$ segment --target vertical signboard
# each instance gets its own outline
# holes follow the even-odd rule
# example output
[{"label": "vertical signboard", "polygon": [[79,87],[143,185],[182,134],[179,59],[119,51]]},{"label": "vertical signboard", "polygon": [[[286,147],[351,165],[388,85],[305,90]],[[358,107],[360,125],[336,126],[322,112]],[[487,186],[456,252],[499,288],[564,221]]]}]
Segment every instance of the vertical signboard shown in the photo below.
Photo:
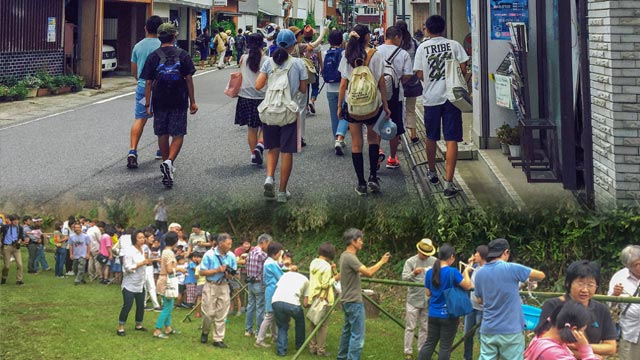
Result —
[{"label": "vertical signboard", "polygon": [[510,34],[507,24],[511,22],[521,22],[528,26],[528,19],[529,15],[528,6],[528,0],[491,0],[491,40],[510,40]]},{"label": "vertical signboard", "polygon": [[48,17],[47,24],[47,42],[56,42],[56,18],[54,17]]}]

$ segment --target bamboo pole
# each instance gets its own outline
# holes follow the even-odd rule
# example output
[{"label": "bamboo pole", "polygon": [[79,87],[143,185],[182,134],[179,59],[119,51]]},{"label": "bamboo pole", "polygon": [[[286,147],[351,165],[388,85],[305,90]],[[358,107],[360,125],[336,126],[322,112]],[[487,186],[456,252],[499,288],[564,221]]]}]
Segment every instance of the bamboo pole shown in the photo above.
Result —
[{"label": "bamboo pole", "polygon": [[322,326],[329,318],[332,313],[339,303],[341,298],[340,294],[335,298],[334,303],[328,312],[324,316],[319,323],[313,330],[309,335],[305,341],[293,357],[294,360],[298,359],[304,350],[308,345],[313,337],[315,336]]}]

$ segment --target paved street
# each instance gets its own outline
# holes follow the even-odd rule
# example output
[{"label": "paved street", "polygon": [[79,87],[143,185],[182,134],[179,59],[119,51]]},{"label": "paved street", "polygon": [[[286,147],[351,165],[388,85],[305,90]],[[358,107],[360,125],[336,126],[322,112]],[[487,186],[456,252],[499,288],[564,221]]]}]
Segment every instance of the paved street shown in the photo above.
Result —
[{"label": "paved street", "polygon": [[[84,204],[125,195],[150,204],[162,194],[169,202],[188,204],[202,199],[264,201],[262,186],[266,169],[249,166],[249,151],[246,142],[246,128],[233,125],[236,101],[225,96],[223,91],[232,68],[219,71],[199,71],[195,78],[196,96],[199,112],[189,118],[188,133],[181,153],[176,162],[175,185],[169,191],[162,186],[159,168],[160,161],[154,159],[157,143],[149,120],[139,147],[139,170],[127,170],[126,165],[130,127],[133,120],[134,95],[124,89],[121,94],[89,105],[70,105],[69,111],[61,111],[58,103],[56,107],[58,115],[47,117],[42,108],[33,119],[26,119],[0,129],[0,207],[16,206],[30,208],[41,205],[47,208],[68,207],[71,211],[76,204]],[[357,198],[354,188],[356,179],[351,162],[350,150],[344,157],[335,157],[325,92],[319,95],[316,116],[308,117],[305,139],[309,145],[294,157],[294,166],[289,188],[293,196],[292,202],[326,201],[330,203],[351,202]],[[369,196],[367,201],[395,201],[407,195],[417,196],[404,157],[400,151],[402,169],[394,170],[382,169],[379,174],[382,181],[382,195]],[[52,101],[65,102],[65,95],[46,99]],[[382,147],[388,151],[388,142],[384,142]]]}]

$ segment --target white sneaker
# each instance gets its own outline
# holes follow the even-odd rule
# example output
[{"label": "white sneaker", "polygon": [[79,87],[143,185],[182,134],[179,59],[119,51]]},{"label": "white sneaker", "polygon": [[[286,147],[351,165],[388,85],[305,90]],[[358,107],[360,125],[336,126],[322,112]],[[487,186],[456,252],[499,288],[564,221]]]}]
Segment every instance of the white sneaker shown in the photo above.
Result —
[{"label": "white sneaker", "polygon": [[277,202],[281,203],[285,203],[290,199],[291,195],[289,191],[284,191],[286,192],[278,192],[277,195]]},{"label": "white sneaker", "polygon": [[344,154],[343,151],[343,147],[340,140],[335,140],[334,147],[335,153],[337,156],[341,156]]},{"label": "white sneaker", "polygon": [[273,198],[275,197],[275,193],[274,178],[272,177],[267,177],[264,184],[264,196],[268,198]]},{"label": "white sneaker", "polygon": [[162,181],[165,187],[170,188],[173,186],[174,177],[173,176],[175,169],[172,165],[172,161],[170,160],[166,160],[160,165],[160,169],[163,176]]},{"label": "white sneaker", "polygon": [[70,271],[65,274],[67,276],[71,276],[75,275],[73,271]]}]

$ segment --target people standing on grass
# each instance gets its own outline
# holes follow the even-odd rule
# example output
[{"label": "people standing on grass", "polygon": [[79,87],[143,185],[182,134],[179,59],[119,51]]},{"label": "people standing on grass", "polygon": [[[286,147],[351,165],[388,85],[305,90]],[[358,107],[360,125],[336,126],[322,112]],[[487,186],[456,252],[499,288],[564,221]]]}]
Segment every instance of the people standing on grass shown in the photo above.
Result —
[{"label": "people standing on grass", "polygon": [[163,339],[167,339],[169,335],[181,333],[172,327],[172,314],[174,306],[174,302],[175,298],[166,296],[168,278],[175,276],[175,271],[177,263],[173,248],[178,240],[178,234],[170,230],[165,237],[165,247],[162,252],[160,266],[160,274],[156,285],[158,294],[161,294],[163,307],[161,312],[157,319],[153,336],[154,338]]},{"label": "people standing on grass", "polygon": [[145,106],[148,116],[154,115],[154,132],[158,139],[158,143],[161,153],[163,162],[160,167],[163,178],[162,182],[165,187],[169,188],[173,187],[175,170],[174,163],[181,149],[187,130],[187,108],[192,116],[199,110],[195,100],[193,80],[192,76],[195,72],[195,68],[190,56],[186,51],[174,46],[177,33],[176,27],[170,23],[163,23],[158,28],[158,37],[161,42],[161,47],[149,55],[139,78],[146,80],[145,93]]},{"label": "people standing on grass", "polygon": [[456,286],[466,290],[470,290],[472,286],[469,274],[470,268],[466,268],[462,274],[454,267],[452,266],[455,261],[455,250],[450,244],[446,243],[439,247],[438,252],[438,260],[433,265],[432,269],[428,270],[425,275],[425,289],[427,296],[430,296],[429,303],[429,315],[427,340],[421,348],[418,357],[419,360],[430,360],[439,342],[438,359],[445,360],[450,358],[452,345],[456,334],[459,322],[459,318],[450,316],[447,307],[445,295],[445,291]]},{"label": "people standing on grass", "polygon": [[[357,194],[363,196],[367,194],[368,189],[374,193],[380,192],[380,183],[376,173],[385,156],[380,150],[380,136],[372,129],[383,110],[387,117],[391,116],[386,97],[386,89],[384,75],[384,55],[369,47],[371,33],[366,25],[356,25],[349,34],[349,40],[339,66],[342,79],[340,84],[338,100],[338,118],[345,118],[349,123],[349,130],[352,140],[352,161],[358,180],[358,184],[355,190]],[[357,120],[344,111],[342,104],[346,101],[349,82],[354,80],[351,76],[355,68],[362,64],[368,67],[378,88],[378,93],[376,97],[381,105],[378,112],[368,119],[362,120]],[[369,160],[369,176],[367,181],[365,178],[364,171],[363,144],[363,126],[367,127],[367,136]]]},{"label": "people standing on grass", "polygon": [[284,273],[277,261],[280,257],[282,252],[283,246],[280,242],[275,241],[271,241],[267,248],[267,253],[268,257],[264,262],[262,279],[265,289],[265,316],[260,326],[256,339],[255,346],[259,348],[262,347],[267,348],[271,345],[264,343],[267,332],[271,328],[271,333],[274,340],[277,338],[272,303],[272,298],[278,281]]},{"label": "people standing on grass", "polygon": [[459,62],[462,72],[466,74],[466,63],[469,57],[463,47],[458,42],[443,37],[446,29],[444,18],[438,15],[431,15],[426,22],[427,35],[431,38],[418,46],[413,67],[416,74],[424,83],[423,90],[424,120],[427,138],[426,143],[426,152],[428,164],[427,178],[434,185],[439,183],[439,178],[435,168],[437,143],[440,139],[441,129],[447,145],[446,158],[446,173],[444,177],[444,198],[450,198],[456,196],[459,191],[453,184],[453,180],[458,154],[458,142],[463,141],[462,112],[446,98],[446,83],[445,64],[446,60],[454,59]]},{"label": "people standing on grass", "polygon": [[267,233],[258,236],[257,245],[249,253],[247,257],[246,269],[247,273],[248,293],[247,309],[245,321],[245,336],[252,336],[258,333],[262,322],[264,318],[265,306],[265,290],[263,280],[263,266],[268,257],[267,253],[268,247],[273,238]]},{"label": "people standing on grass", "polygon": [[113,255],[112,251],[113,243],[112,237],[115,232],[115,228],[111,225],[106,225],[103,233],[100,239],[100,245],[98,257],[98,262],[101,269],[100,270],[99,274],[101,278],[101,284],[109,284],[109,268],[110,264],[113,260]]},{"label": "people standing on grass", "polygon": [[360,360],[365,340],[365,308],[362,295],[361,276],[372,277],[382,266],[388,262],[391,255],[387,251],[375,265],[368,267],[362,264],[356,254],[364,248],[363,235],[362,231],[354,228],[346,229],[343,235],[343,242],[346,247],[345,251],[340,255],[339,265],[341,280],[342,296],[341,301],[344,313],[344,322],[337,358],[339,360]]},{"label": "people standing on grass", "polygon": [[68,248],[68,235],[62,235],[62,224],[59,220],[54,223],[54,230],[53,234],[55,250],[54,258],[55,260],[55,266],[54,266],[56,278],[64,278],[64,264],[66,259]]},{"label": "people standing on grass", "polygon": [[[134,47],[132,51],[131,64],[131,72],[137,83],[135,98],[134,115],[135,119],[130,131],[130,149],[127,158],[127,168],[132,169],[138,168],[138,157],[137,148],[149,115],[145,106],[144,99],[145,95],[146,81],[140,77],[147,58],[149,55],[160,47],[161,43],[157,35],[157,29],[162,24],[162,20],[159,16],[153,15],[147,19],[144,27],[145,33],[145,38],[138,42]],[[156,155],[156,159],[159,159],[159,149]]]},{"label": "people standing on grass", "polygon": [[135,299],[136,305],[135,320],[136,324],[134,329],[137,331],[148,331],[143,327],[144,307],[144,294],[143,287],[145,280],[145,268],[150,264],[150,260],[145,257],[142,248],[146,241],[145,233],[141,230],[137,230],[131,235],[134,240],[134,246],[128,248],[123,257],[123,278],[121,288],[122,288],[123,304],[119,317],[119,324],[117,332],[117,336],[125,336],[125,326],[127,318]]},{"label": "people standing on grass", "polygon": [[166,233],[168,230],[168,208],[165,202],[165,198],[162,196],[160,196],[157,203],[154,207],[153,212],[154,210],[154,216],[155,226],[158,231],[162,234]]},{"label": "people standing on grass", "polygon": [[8,216],[8,223],[0,227],[0,236],[2,239],[2,245],[3,263],[2,278],[0,284],[2,285],[6,284],[12,258],[15,258],[16,268],[16,285],[23,285],[23,267],[20,247],[26,239],[23,228],[19,223],[19,217],[14,214]]},{"label": "people standing on grass", "polygon": [[256,89],[256,81],[265,62],[270,59],[262,53],[264,42],[261,32],[244,37],[249,54],[239,56],[238,62],[242,76],[242,85],[241,85],[236,106],[235,119],[234,124],[241,126],[247,126],[247,140],[251,154],[250,159],[250,165],[262,166],[264,154],[264,143],[262,127],[263,126],[258,113],[258,107],[265,97],[265,89],[260,90]]},{"label": "people standing on grass", "polygon": [[[468,336],[464,341],[464,360],[473,360],[473,347],[475,330],[472,330],[482,321],[482,304],[479,303],[477,297],[474,292],[470,292],[470,298],[473,309],[471,313],[466,315],[464,321],[464,334]],[[472,285],[474,285],[477,271],[486,264],[488,249],[487,245],[479,245],[474,254],[469,260],[468,266],[470,266],[472,270],[471,279]]]},{"label": "people standing on grass", "polygon": [[[640,296],[640,245],[628,245],[622,251],[620,256],[623,268],[614,274],[610,281],[608,293],[611,296]],[[640,355],[640,304],[629,304],[619,304],[620,311],[619,324],[620,324],[621,336],[619,344],[619,352],[620,360],[637,360]]]},{"label": "people standing on grass", "polygon": [[[418,352],[427,340],[429,313],[429,297],[427,297],[423,287],[407,287],[407,294],[405,320],[404,345],[404,359],[409,360],[413,359],[413,340],[415,336],[415,328],[418,327],[418,339],[417,346]],[[424,286],[426,272],[431,269],[437,260],[433,255],[436,253],[436,249],[431,240],[432,239],[424,238],[416,244],[417,254],[407,259],[404,265],[402,273],[402,280],[423,284]]]},{"label": "people standing on grass", "polygon": [[74,234],[70,236],[69,243],[70,258],[73,260],[73,270],[76,275],[74,285],[86,284],[85,277],[85,267],[90,258],[90,252],[91,240],[87,234],[82,233],[82,227],[80,223],[74,223]]},{"label": "people standing on grass", "polygon": [[284,274],[278,281],[273,295],[272,302],[273,309],[278,332],[276,352],[278,356],[286,356],[288,344],[288,331],[290,324],[290,320],[293,318],[295,325],[295,349],[299,349],[303,344],[305,340],[305,318],[303,308],[303,303],[306,307],[307,301],[307,291],[309,284],[307,277],[293,270]]},{"label": "people standing on grass", "polygon": [[[340,280],[340,276],[336,270],[336,265],[333,261],[336,254],[335,246],[331,243],[325,242],[318,247],[318,257],[313,260],[309,266],[309,272],[310,276],[309,283],[308,304],[312,304],[316,298],[324,299],[329,307],[333,305],[336,299],[334,287],[334,283]],[[328,328],[328,322],[324,322],[316,334],[311,340],[309,344],[309,349],[311,354],[329,357],[331,354],[327,352],[326,343]],[[309,323],[311,333],[320,324]]]},{"label": "people standing on grass", "polygon": [[148,260],[144,268],[144,288],[146,293],[145,298],[149,297],[151,299],[153,307],[145,308],[145,310],[153,310],[157,312],[163,311],[158,300],[156,289],[156,280],[154,274],[154,267],[157,267],[160,260],[160,256],[152,253],[151,248],[153,245],[155,238],[154,234],[148,229],[146,229],[143,234],[147,241],[143,244],[142,249],[144,256]]}]

